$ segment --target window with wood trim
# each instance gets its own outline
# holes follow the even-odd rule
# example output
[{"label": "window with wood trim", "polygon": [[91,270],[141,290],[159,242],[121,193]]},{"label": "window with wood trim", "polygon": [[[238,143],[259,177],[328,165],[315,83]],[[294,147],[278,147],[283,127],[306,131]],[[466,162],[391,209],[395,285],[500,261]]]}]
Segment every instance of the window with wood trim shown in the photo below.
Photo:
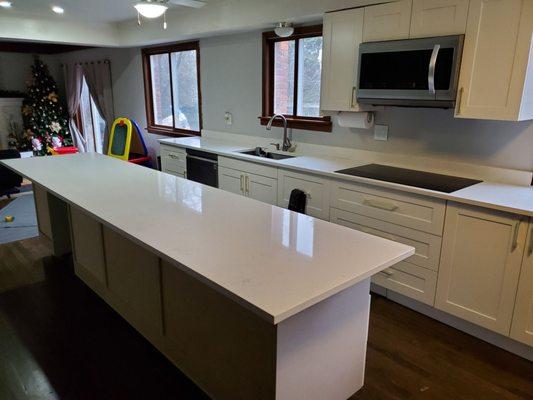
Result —
[{"label": "window with wood trim", "polygon": [[[271,116],[275,114],[282,114],[287,117],[291,128],[330,132],[332,126],[330,117],[320,117],[320,98],[322,59],[322,26],[314,26],[310,27],[297,28],[292,36],[285,38],[280,38],[273,32],[263,32],[263,106],[261,124],[266,125]],[[280,126],[282,121],[276,120],[273,125]]]},{"label": "window with wood trim", "polygon": [[147,122],[147,130],[152,133],[174,136],[181,136],[200,135],[202,124],[200,78],[200,61],[199,42],[191,42],[153,48],[142,49],[144,76],[144,82]]}]

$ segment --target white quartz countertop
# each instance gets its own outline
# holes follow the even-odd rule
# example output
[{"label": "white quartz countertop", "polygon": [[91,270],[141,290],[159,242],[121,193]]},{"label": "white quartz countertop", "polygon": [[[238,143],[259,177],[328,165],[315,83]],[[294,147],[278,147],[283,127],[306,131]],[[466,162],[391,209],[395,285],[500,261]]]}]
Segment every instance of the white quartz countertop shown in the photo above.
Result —
[{"label": "white quartz countertop", "polygon": [[167,174],[97,154],[77,154],[62,156],[7,160],[1,161],[7,166],[42,186],[55,195],[90,214],[103,223],[249,308],[272,323],[276,324],[332,295],[337,293],[414,254],[413,247],[394,242],[206,186]]},{"label": "white quartz countertop", "polygon": [[189,148],[211,152],[224,156],[240,159],[252,162],[276,166],[281,168],[290,169],[330,177],[340,180],[366,184],[427,196],[500,210],[533,217],[533,186],[522,186],[498,183],[484,182],[450,193],[446,193],[366,178],[336,173],[335,171],[367,164],[368,160],[355,161],[350,159],[327,157],[318,157],[295,153],[297,157],[281,160],[273,160],[239,153],[239,151],[248,150],[254,147],[245,144],[223,140],[199,137],[189,137],[187,138],[165,139],[160,140],[161,144],[185,148]]}]

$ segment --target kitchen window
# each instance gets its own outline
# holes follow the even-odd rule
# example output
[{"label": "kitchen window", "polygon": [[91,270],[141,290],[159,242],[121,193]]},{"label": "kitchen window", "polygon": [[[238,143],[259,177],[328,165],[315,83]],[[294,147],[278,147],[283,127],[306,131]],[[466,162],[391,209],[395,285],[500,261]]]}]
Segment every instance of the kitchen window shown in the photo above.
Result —
[{"label": "kitchen window", "polygon": [[200,135],[202,126],[200,80],[199,69],[200,61],[199,42],[192,42],[154,48],[147,48],[142,50],[143,60],[146,109],[148,128],[148,132],[174,136],[181,136]]},{"label": "kitchen window", "polygon": [[[320,117],[320,98],[322,63],[322,26],[313,26],[296,29],[292,36],[285,38],[280,38],[273,32],[264,32],[263,37],[263,110],[260,119],[262,125],[266,125],[271,116],[275,114],[281,114],[285,115],[291,128],[331,132],[332,127],[330,117]],[[274,125],[281,126],[281,121],[275,120]]]}]

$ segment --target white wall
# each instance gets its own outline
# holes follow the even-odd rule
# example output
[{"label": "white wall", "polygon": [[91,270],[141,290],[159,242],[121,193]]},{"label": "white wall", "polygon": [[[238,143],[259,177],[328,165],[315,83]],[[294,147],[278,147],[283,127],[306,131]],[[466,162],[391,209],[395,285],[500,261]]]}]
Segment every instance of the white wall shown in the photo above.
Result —
[{"label": "white wall", "polygon": [[[377,113],[377,122],[389,125],[389,140],[385,142],[374,141],[371,131],[351,130],[334,126],[333,133],[320,133],[294,130],[295,141],[412,155],[421,155],[454,161],[525,170],[533,170],[533,122],[516,123],[454,119],[451,110],[441,110],[390,108]],[[268,137],[272,135],[280,138],[281,132],[279,128],[269,133],[259,123],[258,118],[261,112],[261,77],[262,71],[261,32],[201,39],[201,65],[203,120],[204,129]],[[146,126],[140,49],[97,49],[65,54],[61,60],[96,60],[106,58],[111,59],[114,88],[115,111],[117,115],[129,116],[137,120],[142,127]],[[154,153],[158,147],[156,135],[145,133],[148,145]],[[223,118],[225,110],[233,113],[233,126],[226,126]]]}]

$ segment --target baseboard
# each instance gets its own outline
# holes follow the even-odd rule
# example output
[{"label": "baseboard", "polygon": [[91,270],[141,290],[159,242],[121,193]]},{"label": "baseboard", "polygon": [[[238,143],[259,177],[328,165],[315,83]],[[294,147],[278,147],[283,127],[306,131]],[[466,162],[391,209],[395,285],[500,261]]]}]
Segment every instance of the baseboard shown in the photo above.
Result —
[{"label": "baseboard", "polygon": [[449,314],[423,303],[417,301],[397,293],[378,286],[374,286],[370,289],[380,296],[385,291],[388,299],[443,323],[477,338],[533,362],[533,348],[510,338],[494,332]]}]

